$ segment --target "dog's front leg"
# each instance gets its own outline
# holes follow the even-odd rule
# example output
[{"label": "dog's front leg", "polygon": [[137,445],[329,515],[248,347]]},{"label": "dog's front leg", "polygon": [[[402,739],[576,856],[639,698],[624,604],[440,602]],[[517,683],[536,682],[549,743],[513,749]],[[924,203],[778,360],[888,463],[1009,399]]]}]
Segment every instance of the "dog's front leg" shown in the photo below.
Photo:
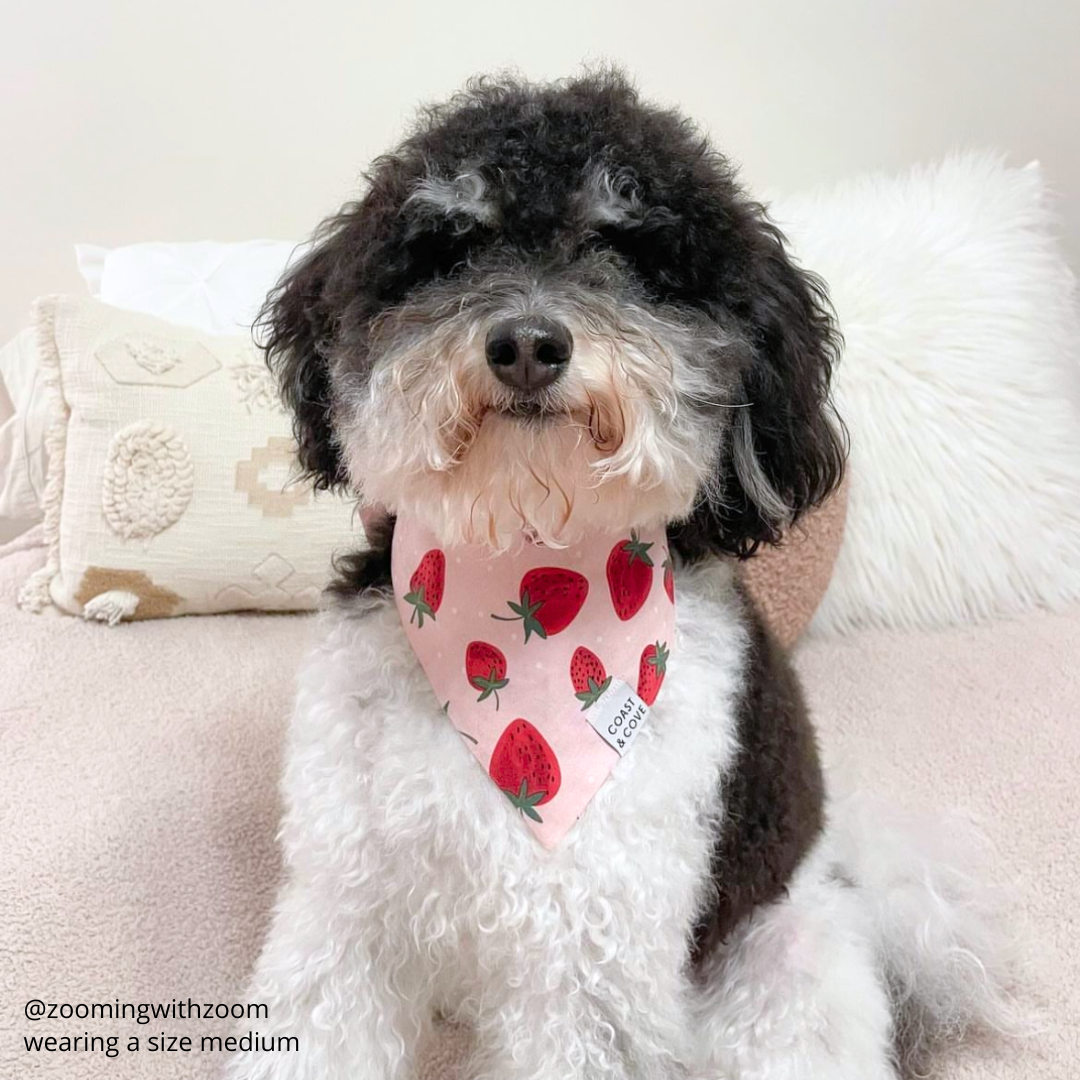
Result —
[{"label": "dog's front leg", "polygon": [[402,677],[398,670],[385,674],[400,629],[395,611],[337,627],[303,672],[287,750],[283,788],[286,807],[282,828],[283,855],[290,874],[276,905],[273,923],[252,981],[251,1000],[268,1006],[262,1031],[299,1040],[293,1051],[253,1051],[239,1055],[228,1067],[227,1080],[412,1080],[415,1049],[431,1018],[427,971],[419,966],[415,939],[402,920],[407,907],[391,894],[408,890],[412,882],[406,866],[394,864],[381,839],[387,825],[374,787],[386,771],[376,765],[384,717],[376,703],[394,699],[384,679]]},{"label": "dog's front leg", "polygon": [[658,968],[651,979],[640,981],[626,980],[624,993],[619,994],[621,1041],[627,1066],[627,1075],[635,1080],[684,1080],[691,1075],[685,1063],[694,1059],[695,1041],[692,1034],[687,1011],[688,992],[682,974],[673,968]]},{"label": "dog's front leg", "polygon": [[356,898],[338,896],[333,905],[326,905],[325,882],[295,878],[286,884],[276,910],[273,925],[253,979],[249,1002],[267,1006],[267,1016],[260,1026],[266,1034],[297,1040],[288,1049],[254,1050],[238,1054],[226,1068],[227,1080],[413,1080],[414,1053],[430,1017],[418,972],[403,957],[393,955],[394,943],[379,932],[378,914]]},{"label": "dog's front leg", "polygon": [[589,972],[576,972],[573,977],[557,981],[551,977],[558,960],[551,959],[530,969],[519,984],[491,997],[498,1003],[477,1020],[477,1049],[468,1075],[483,1080],[683,1080],[688,1075],[682,1062],[689,1038],[681,994],[653,983],[654,993],[646,999],[623,985],[613,992],[622,975],[616,970],[601,975],[608,985],[598,985]]},{"label": "dog's front leg", "polygon": [[700,1042],[702,1075],[751,1080],[895,1080],[889,997],[877,964],[858,889],[834,877],[827,860],[818,851],[799,869],[784,898],[760,908],[738,925],[718,953],[706,962],[697,1031]]},{"label": "dog's front leg", "polygon": [[545,970],[541,968],[524,977],[528,984],[500,994],[500,1000],[478,1018],[476,1029],[476,1050],[467,1075],[482,1080],[631,1080],[625,1069],[617,1035],[609,1020],[581,992],[569,993],[559,988],[548,988]]}]

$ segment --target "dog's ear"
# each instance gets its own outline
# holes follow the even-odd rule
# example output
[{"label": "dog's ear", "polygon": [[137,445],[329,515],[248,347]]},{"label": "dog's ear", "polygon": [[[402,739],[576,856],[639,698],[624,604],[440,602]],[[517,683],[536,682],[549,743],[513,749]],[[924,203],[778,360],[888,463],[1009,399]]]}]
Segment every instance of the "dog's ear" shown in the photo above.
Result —
[{"label": "dog's ear", "polygon": [[748,263],[744,268],[746,289],[737,312],[750,348],[728,434],[709,496],[672,538],[688,557],[715,550],[747,558],[763,543],[776,543],[799,516],[825,499],[841,482],[846,454],[846,434],[830,403],[830,377],[842,344],[823,281],[792,263],[782,234],[758,206],[748,207],[753,230]]},{"label": "dog's ear", "polygon": [[410,186],[415,186],[416,164],[388,154],[374,163],[363,198],[347,203],[318,227],[305,257],[289,268],[268,297],[258,317],[255,328],[270,368],[277,378],[282,400],[291,409],[300,465],[317,489],[345,487],[349,480],[335,432],[332,368],[336,348],[344,341],[350,343],[353,376],[359,374],[356,365],[362,361],[362,340],[373,315],[401,294],[401,282],[425,274],[424,259],[431,260],[433,243],[425,234],[410,244],[411,221],[400,212]]},{"label": "dog's ear", "polygon": [[339,230],[323,229],[309,254],[288,270],[269,295],[256,321],[256,334],[271,370],[277,379],[282,400],[291,411],[299,461],[305,476],[313,481],[315,489],[335,488],[346,483],[341,458],[333,433],[329,353],[335,329],[335,316],[328,290],[338,256]]}]

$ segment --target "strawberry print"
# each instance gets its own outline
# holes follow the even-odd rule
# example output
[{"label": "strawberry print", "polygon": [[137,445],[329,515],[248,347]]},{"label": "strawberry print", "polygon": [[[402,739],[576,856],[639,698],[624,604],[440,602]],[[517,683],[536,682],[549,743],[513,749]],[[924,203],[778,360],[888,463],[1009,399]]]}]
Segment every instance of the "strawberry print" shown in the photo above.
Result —
[{"label": "strawberry print", "polygon": [[582,701],[582,712],[593,705],[608,688],[612,681],[600,659],[591,650],[584,646],[578,646],[572,657],[570,667],[570,677],[578,700]]},{"label": "strawberry print", "polygon": [[654,703],[664,680],[669,653],[666,643],[657,643],[646,646],[640,658],[637,694],[649,707]]},{"label": "strawberry print", "polygon": [[554,567],[540,567],[529,570],[520,581],[518,602],[507,601],[508,607],[514,612],[513,616],[491,615],[495,619],[501,621],[523,621],[526,643],[533,634],[542,639],[565,630],[573,621],[581,610],[589,591],[588,581],[582,574],[569,569]]},{"label": "strawberry print", "polygon": [[665,552],[667,556],[662,564],[663,574],[663,585],[666,592],[671,603],[674,604],[675,600],[674,585],[674,574],[673,561],[669,552]]},{"label": "strawberry print", "polygon": [[504,814],[503,829],[530,834],[526,839],[550,851],[564,841],[642,731],[648,731],[649,709],[660,703],[675,646],[675,604],[671,575],[681,564],[662,525],[608,528],[556,550],[533,538],[497,554],[481,544],[444,544],[437,531],[405,513],[396,520],[391,563],[394,604],[419,668],[431,684],[430,711],[442,727],[440,751],[476,758],[475,784],[499,788],[489,809]]},{"label": "strawberry print", "polygon": [[620,541],[612,549],[608,558],[606,571],[608,584],[614,609],[620,620],[626,621],[633,617],[643,606],[651,590],[654,565],[649,550],[654,544],[641,541],[637,532],[633,530],[629,539]]},{"label": "strawberry print", "polygon": [[425,616],[434,620],[442,601],[445,588],[445,555],[441,549],[432,549],[425,554],[410,579],[409,586],[410,591],[404,595],[405,602],[413,606],[410,623],[416,620],[418,627],[423,627]]},{"label": "strawberry print", "polygon": [[554,752],[540,733],[528,720],[517,718],[503,731],[491,756],[488,771],[491,778],[523,815],[541,824],[543,819],[535,808],[550,801],[558,793],[561,783],[560,767]]},{"label": "strawberry print", "polygon": [[506,687],[509,683],[506,658],[498,648],[484,641],[472,641],[466,646],[465,661],[466,678],[473,688],[481,692],[476,701],[481,702],[490,697],[494,698],[496,711],[499,707],[498,691]]}]

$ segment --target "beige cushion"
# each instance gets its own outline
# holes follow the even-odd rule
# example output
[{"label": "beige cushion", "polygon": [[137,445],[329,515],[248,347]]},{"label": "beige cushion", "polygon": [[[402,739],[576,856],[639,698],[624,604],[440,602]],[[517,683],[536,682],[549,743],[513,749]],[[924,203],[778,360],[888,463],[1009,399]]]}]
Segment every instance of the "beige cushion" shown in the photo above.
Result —
[{"label": "beige cushion", "polygon": [[776,547],[764,547],[752,558],[741,564],[740,569],[746,586],[775,637],[785,646],[791,647],[809,625],[828,588],[844,535],[849,485],[846,477],[839,490],[822,505],[806,515],[785,537],[783,543]]},{"label": "beige cushion", "polygon": [[148,316],[124,312],[91,299],[50,296],[35,303],[34,316],[43,375],[52,390],[54,414],[47,435],[49,466],[45,497],[45,537],[50,549],[46,567],[28,581],[19,599],[32,611],[48,606],[108,621],[251,609],[277,611],[313,609],[326,582],[334,549],[363,539],[349,503],[291,480],[294,449],[289,423],[261,357],[249,338],[208,336]]}]

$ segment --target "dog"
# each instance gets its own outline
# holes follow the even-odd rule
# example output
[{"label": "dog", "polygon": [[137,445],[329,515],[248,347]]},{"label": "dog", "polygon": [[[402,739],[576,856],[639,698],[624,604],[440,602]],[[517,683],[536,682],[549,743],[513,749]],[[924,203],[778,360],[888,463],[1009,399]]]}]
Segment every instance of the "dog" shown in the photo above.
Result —
[{"label": "dog", "polygon": [[[468,1075],[489,1080],[887,1080],[915,1063],[934,1040],[980,1022],[1001,1026],[1008,1009],[1004,939],[967,872],[935,857],[930,835],[826,797],[816,740],[795,676],[740,586],[735,567],[832,493],[845,470],[845,440],[828,392],[841,341],[822,281],[795,263],[763,207],[746,196],[731,165],[681,113],[647,104],[620,72],[602,69],[548,86],[508,77],[475,80],[445,105],[427,109],[400,147],[373,163],[363,195],[322,225],[308,254],[285,275],[264,309],[265,349],[293,417],[300,465],[318,488],[351,489],[365,500],[369,547],[340,559],[317,646],[303,670],[285,758],[282,838],[287,874],[251,990],[281,1033],[298,1036],[298,1054],[249,1051],[229,1063],[230,1080],[407,1080],[437,1017],[471,1026],[475,1041]],[[636,738],[556,842],[541,845],[530,831],[557,781],[548,769],[545,791],[501,789],[418,663],[402,593],[429,626],[447,613],[432,575],[398,586],[392,537],[407,519],[446,552],[481,550],[498,566],[525,545],[555,557],[623,532],[664,560],[678,599],[664,686]],[[495,661],[470,682],[496,710],[505,667]],[[509,607],[527,622],[536,595]],[[602,665],[584,695],[603,690]],[[485,595],[479,617],[500,617]]]}]

